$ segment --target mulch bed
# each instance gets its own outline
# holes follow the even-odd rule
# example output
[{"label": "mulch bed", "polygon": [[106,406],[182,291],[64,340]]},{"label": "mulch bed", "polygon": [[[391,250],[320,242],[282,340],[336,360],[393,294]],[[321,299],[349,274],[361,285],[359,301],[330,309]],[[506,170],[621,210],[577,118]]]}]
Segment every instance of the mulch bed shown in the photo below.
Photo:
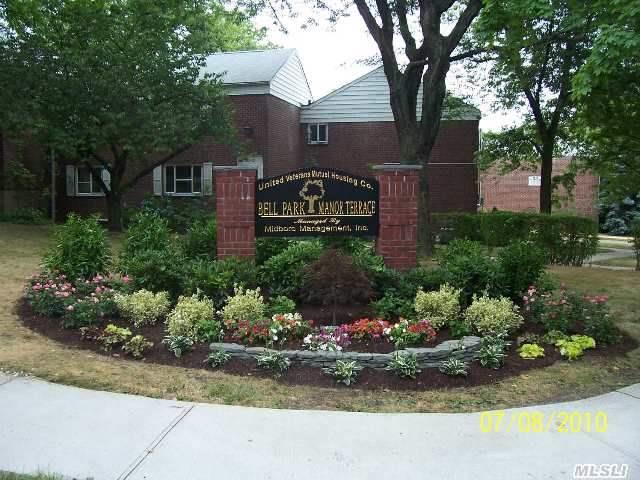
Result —
[{"label": "mulch bed", "polygon": [[[388,372],[366,368],[361,371],[356,384],[350,388],[369,390],[409,390],[416,391],[490,384],[522,373],[532,369],[548,367],[562,358],[556,349],[546,348],[546,357],[534,360],[526,360],[519,357],[513,345],[508,353],[504,366],[499,371],[481,367],[477,361],[472,363],[467,377],[450,377],[441,373],[435,368],[426,368],[418,375],[416,380],[402,379]],[[61,343],[70,348],[89,350],[99,354],[131,361],[137,361],[191,368],[208,368],[203,362],[209,352],[209,344],[196,344],[191,352],[180,358],[176,358],[162,343],[164,336],[164,324],[144,327],[137,329],[123,319],[105,319],[104,325],[111,323],[131,329],[134,335],[140,334],[155,344],[146,354],[144,360],[136,360],[118,352],[104,352],[98,342],[82,339],[78,330],[60,328],[60,320],[34,315],[28,304],[23,300],[17,306],[17,313],[27,327],[36,332]],[[291,385],[307,385],[323,387],[336,387],[335,381],[318,368],[293,366],[277,381]],[[229,374],[252,377],[271,377],[270,372],[257,368],[256,361],[233,359],[220,369]],[[630,337],[625,335],[620,343],[613,346],[585,351],[585,357],[614,356],[623,355],[637,347],[638,343]],[[393,346],[385,342],[370,345],[356,344],[348,350],[370,351],[385,353],[393,350]],[[446,332],[439,332],[435,344],[451,338]],[[313,318],[313,314],[306,316],[304,307],[300,311],[307,318]],[[353,319],[362,318],[355,313]],[[340,322],[346,317],[341,315]],[[313,313],[310,308],[306,312]]]}]

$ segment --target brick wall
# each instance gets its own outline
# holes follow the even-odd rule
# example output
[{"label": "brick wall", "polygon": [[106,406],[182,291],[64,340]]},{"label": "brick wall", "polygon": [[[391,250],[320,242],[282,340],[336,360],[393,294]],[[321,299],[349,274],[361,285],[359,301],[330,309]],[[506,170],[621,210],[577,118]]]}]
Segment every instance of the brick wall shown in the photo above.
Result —
[{"label": "brick wall", "polygon": [[216,198],[217,254],[219,258],[232,256],[255,257],[255,193],[256,171],[234,168],[225,169],[223,168],[216,170],[215,181],[217,194]]},{"label": "brick wall", "polygon": [[302,138],[300,126],[300,109],[276,97],[267,96],[267,124],[268,138],[267,149],[264,161],[264,176],[275,176],[302,167]]},{"label": "brick wall", "polygon": [[[474,156],[479,144],[478,121],[443,121],[430,158],[428,170],[432,210],[436,212],[457,211],[476,211],[478,202],[477,168],[474,162]],[[312,145],[304,144],[303,148],[305,164],[344,170],[361,175],[371,175],[371,165],[400,161],[400,152],[394,122],[370,122],[368,123],[329,123],[328,136],[328,144]]]},{"label": "brick wall", "polygon": [[[481,186],[484,210],[490,210],[494,209],[510,211],[539,211],[539,204],[540,186],[528,186],[529,176],[540,176],[540,169],[534,170],[520,169],[505,175],[499,175],[495,170],[481,174]],[[599,179],[596,175],[589,173],[576,175],[576,184],[571,198],[564,187],[559,187],[554,193],[554,197],[558,199],[560,205],[554,205],[554,211],[563,211],[589,217],[596,218],[598,214],[597,208],[598,188]],[[571,159],[567,157],[554,159],[553,168],[553,176],[558,175],[564,172],[569,166]]]},{"label": "brick wall", "polygon": [[376,242],[376,253],[384,257],[385,264],[390,267],[402,270],[409,269],[416,266],[417,260],[417,235],[419,180],[419,168],[395,168],[384,166],[375,166],[375,175],[380,184],[379,203],[379,232]]}]

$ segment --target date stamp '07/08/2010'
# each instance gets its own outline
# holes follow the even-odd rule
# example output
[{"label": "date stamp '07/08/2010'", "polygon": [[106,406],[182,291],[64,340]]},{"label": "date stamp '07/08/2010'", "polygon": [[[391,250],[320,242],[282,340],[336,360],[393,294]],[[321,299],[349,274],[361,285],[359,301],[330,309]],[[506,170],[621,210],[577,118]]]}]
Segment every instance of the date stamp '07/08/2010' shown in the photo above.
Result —
[{"label": "date stamp '07/08/2010'", "polygon": [[590,432],[601,433],[607,432],[608,420],[606,413],[599,411],[594,412],[566,411],[551,411],[547,412],[537,411],[526,411],[506,412],[501,410],[481,412],[480,417],[480,431],[486,433],[508,433],[512,432],[525,433],[541,433],[550,432],[569,433]]}]

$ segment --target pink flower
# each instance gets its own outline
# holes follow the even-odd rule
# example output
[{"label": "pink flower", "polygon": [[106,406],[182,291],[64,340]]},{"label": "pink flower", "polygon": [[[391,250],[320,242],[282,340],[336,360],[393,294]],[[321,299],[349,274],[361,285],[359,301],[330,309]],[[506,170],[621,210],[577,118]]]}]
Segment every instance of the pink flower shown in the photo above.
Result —
[{"label": "pink flower", "polygon": [[131,282],[131,278],[127,275],[126,274],[123,278],[122,276],[122,280],[124,283],[128,283]]}]

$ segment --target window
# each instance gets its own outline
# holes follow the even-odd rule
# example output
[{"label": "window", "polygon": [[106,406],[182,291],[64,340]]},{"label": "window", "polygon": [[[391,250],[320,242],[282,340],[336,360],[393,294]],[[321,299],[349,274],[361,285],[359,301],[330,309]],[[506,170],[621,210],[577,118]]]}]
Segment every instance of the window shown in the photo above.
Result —
[{"label": "window", "polygon": [[104,178],[103,173],[104,169],[99,167],[93,168],[94,175],[88,167],[78,166],[76,167],[75,184],[76,182],[75,189],[77,195],[104,195],[99,183],[93,176],[96,175],[101,178]]},{"label": "window", "polygon": [[308,144],[328,144],[328,124],[308,124]]},{"label": "window", "polygon": [[181,166],[165,166],[165,192],[169,194],[180,195],[189,195],[200,194],[202,191],[202,167],[198,165],[185,165]]}]

